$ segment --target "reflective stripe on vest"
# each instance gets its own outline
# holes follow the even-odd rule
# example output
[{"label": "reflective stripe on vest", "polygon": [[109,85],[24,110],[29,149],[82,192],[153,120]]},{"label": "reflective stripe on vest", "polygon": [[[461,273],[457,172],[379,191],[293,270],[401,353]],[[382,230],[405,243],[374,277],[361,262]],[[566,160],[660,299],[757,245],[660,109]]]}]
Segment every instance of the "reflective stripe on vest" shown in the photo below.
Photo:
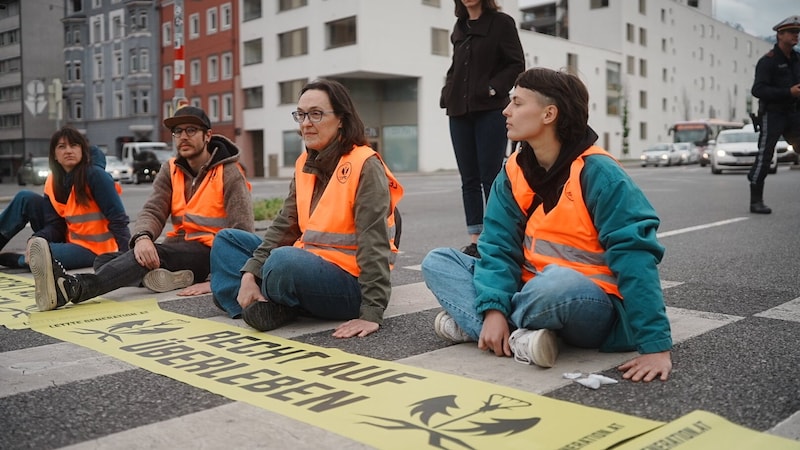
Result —
[{"label": "reflective stripe on vest", "polygon": [[[298,222],[302,235],[294,245],[307,250],[338,266],[355,277],[361,273],[356,260],[357,244],[354,207],[356,193],[363,165],[368,158],[376,154],[380,160],[380,155],[367,146],[356,146],[350,153],[341,157],[336,169],[312,214],[311,203],[317,176],[302,172],[307,156],[306,151],[296,160],[295,177],[298,217]],[[389,183],[390,201],[390,213],[387,220],[391,252],[389,258],[390,269],[395,262],[398,251],[393,241],[396,231],[394,209],[402,196],[403,188],[386,165],[381,159]]]},{"label": "reflective stripe on vest", "polygon": [[198,241],[210,247],[216,234],[227,225],[227,215],[224,203],[224,166],[219,164],[210,168],[206,174],[192,197],[187,204],[186,199],[185,188],[186,180],[185,173],[175,165],[175,158],[171,158],[169,164],[172,187],[172,195],[171,218],[173,229],[167,233],[168,237],[182,236],[185,240]]},{"label": "reflective stripe on vest", "polygon": [[[524,247],[525,260],[522,265],[522,279],[526,282],[542,271],[549,263],[573,269],[584,274],[607,293],[621,297],[617,284],[617,280],[605,262],[605,252],[599,242],[599,238],[583,199],[583,195],[580,183],[580,175],[584,166],[586,156],[598,154],[612,156],[598,147],[592,146],[572,162],[569,175],[556,205],[545,215],[543,205],[539,205],[529,216],[525,230]],[[535,195],[526,180],[517,162],[518,150],[506,162],[506,172],[511,183],[513,195],[523,213],[527,214]]]},{"label": "reflective stripe on vest", "polygon": [[65,204],[57,201],[54,192],[52,174],[46,179],[44,191],[57,214],[65,219],[67,230],[66,241],[83,247],[98,255],[103,253],[114,252],[118,251],[118,246],[113,234],[108,230],[108,221],[91,194],[89,196],[89,204],[84,206],[77,203],[74,185]]}]

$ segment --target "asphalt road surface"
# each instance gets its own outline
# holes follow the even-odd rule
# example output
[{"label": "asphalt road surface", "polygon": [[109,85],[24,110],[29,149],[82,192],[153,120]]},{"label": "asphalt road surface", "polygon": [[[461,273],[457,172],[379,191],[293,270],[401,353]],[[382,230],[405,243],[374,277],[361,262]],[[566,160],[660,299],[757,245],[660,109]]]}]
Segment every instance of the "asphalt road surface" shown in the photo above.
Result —
[{"label": "asphalt road surface", "polygon": [[[462,247],[468,243],[463,219],[458,176],[452,172],[398,175],[407,192],[400,205],[403,215],[402,251],[393,273],[393,298],[381,331],[363,339],[335,340],[329,335],[336,324],[309,320],[274,333],[295,341],[517,388],[555,399],[659,421],[672,421],[699,408],[751,429],[800,440],[800,349],[800,260],[800,171],[783,166],[766,180],[765,202],[774,209],[771,215],[753,215],[748,212],[749,191],[744,173],[716,175],[696,165],[664,168],[627,167],[656,208],[662,220],[658,235],[667,252],[659,268],[675,342],[673,354],[674,371],[669,381],[644,384],[625,381],[593,391],[564,379],[561,374],[582,367],[622,381],[616,366],[631,356],[564,349],[555,368],[544,370],[480,352],[473,343],[452,346],[436,337],[431,324],[439,308],[425,287],[418,268],[423,256],[436,246]],[[360,442],[207,391],[30,330],[1,329],[0,342],[0,449],[40,448],[365,448]],[[162,309],[194,317],[243,326],[221,315],[206,297],[181,298],[169,293],[157,296]],[[149,185],[126,185],[122,196],[133,221],[149,191]],[[288,180],[253,180],[254,198],[282,197],[287,190]],[[148,296],[144,289],[126,288],[108,297],[120,301]],[[4,251],[23,249],[29,228],[16,237]],[[20,187],[7,183],[0,185],[0,197],[13,195]]]}]

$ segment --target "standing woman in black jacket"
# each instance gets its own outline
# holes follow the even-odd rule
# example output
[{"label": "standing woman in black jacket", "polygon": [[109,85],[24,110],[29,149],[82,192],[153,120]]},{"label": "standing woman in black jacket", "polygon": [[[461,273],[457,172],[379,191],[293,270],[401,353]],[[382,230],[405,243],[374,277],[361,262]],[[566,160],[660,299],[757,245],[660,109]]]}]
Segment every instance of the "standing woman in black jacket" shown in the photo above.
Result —
[{"label": "standing woman in black jacket", "polygon": [[501,13],[495,0],[454,0],[457,20],[451,35],[453,46],[453,57],[440,98],[440,105],[449,116],[450,132],[462,184],[462,195],[468,232],[472,242],[461,251],[478,258],[476,242],[483,228],[484,201],[488,199],[492,182],[502,166],[507,144],[505,121],[502,111],[508,102],[508,94],[518,74],[525,70],[524,56],[514,19],[505,13]]}]

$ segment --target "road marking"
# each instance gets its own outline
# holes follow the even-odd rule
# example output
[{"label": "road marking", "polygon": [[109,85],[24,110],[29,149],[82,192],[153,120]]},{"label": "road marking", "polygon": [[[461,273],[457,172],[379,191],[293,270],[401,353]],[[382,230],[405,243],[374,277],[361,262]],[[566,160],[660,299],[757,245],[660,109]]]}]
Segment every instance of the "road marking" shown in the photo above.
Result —
[{"label": "road marking", "polygon": [[667,237],[686,233],[714,227],[721,226],[741,221],[749,219],[747,217],[739,217],[730,219],[697,226],[690,227],[666,232],[658,233],[657,236],[659,238]]},{"label": "road marking", "polygon": [[774,319],[797,322],[800,322],[800,298],[795,299],[762,312],[754,315],[760,317]]}]

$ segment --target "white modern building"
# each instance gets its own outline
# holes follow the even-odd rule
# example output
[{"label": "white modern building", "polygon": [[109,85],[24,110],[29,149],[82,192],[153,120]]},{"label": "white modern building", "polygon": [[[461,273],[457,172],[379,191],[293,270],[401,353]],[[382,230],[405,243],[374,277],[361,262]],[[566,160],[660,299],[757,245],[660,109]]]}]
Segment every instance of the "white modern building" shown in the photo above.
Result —
[{"label": "white modern building", "polygon": [[[261,151],[266,173],[289,177],[302,145],[290,113],[295,109],[298,93],[304,82],[322,77],[337,79],[349,87],[375,147],[394,170],[427,172],[457,167],[450,142],[447,117],[439,106],[440,91],[453,54],[449,36],[455,21],[453,0],[241,0],[240,49],[244,110],[242,139],[249,143],[254,153]],[[561,37],[519,29],[528,67],[539,66],[575,72],[586,83],[590,93],[590,123],[600,136],[599,143],[620,159],[635,158],[647,144],[672,139],[667,130],[674,121],[698,118],[746,119],[754,103],[750,93],[755,63],[772,45],[711,18],[712,0],[680,1],[642,0],[563,0],[550,4]],[[518,0],[499,0],[504,12],[513,16],[519,25],[531,18],[534,10],[521,11]]]}]

